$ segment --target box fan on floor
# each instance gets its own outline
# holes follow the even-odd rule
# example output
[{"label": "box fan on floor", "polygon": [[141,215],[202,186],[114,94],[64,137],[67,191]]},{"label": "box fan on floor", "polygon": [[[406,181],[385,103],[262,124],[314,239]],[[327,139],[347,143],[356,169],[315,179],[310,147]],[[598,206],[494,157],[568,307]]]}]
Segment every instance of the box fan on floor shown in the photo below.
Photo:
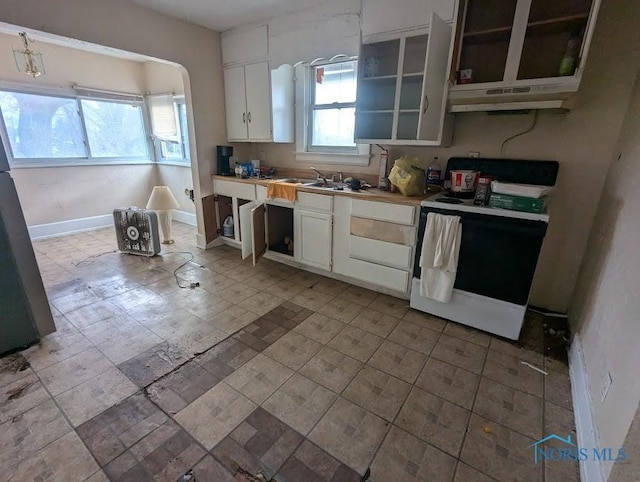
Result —
[{"label": "box fan on floor", "polygon": [[159,253],[161,249],[160,245],[157,214],[151,210],[141,209],[133,207],[124,209],[115,209],[113,213],[117,240],[119,250],[126,253],[147,256],[153,256]]}]

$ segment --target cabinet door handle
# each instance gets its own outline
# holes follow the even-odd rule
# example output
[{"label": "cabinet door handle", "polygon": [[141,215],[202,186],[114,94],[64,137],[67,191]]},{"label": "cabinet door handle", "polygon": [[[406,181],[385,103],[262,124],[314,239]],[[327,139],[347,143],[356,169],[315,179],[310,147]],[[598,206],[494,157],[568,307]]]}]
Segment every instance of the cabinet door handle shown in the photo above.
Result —
[{"label": "cabinet door handle", "polygon": [[429,100],[427,95],[425,95],[425,105],[423,110],[423,114],[427,114],[426,113],[429,107]]},{"label": "cabinet door handle", "polygon": [[251,123],[251,112],[248,112],[247,118],[249,123]]},{"label": "cabinet door handle", "polygon": [[242,117],[242,122],[245,123],[246,123],[246,113],[243,112]]}]

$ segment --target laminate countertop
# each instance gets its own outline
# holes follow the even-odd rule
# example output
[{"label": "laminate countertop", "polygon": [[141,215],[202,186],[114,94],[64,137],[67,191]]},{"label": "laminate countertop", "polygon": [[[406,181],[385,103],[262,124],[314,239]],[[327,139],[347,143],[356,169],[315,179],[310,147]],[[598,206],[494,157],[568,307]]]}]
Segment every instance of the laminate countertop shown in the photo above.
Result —
[{"label": "laminate countertop", "polygon": [[[347,196],[355,199],[359,199],[415,206],[419,206],[421,201],[435,194],[431,193],[424,195],[409,197],[404,196],[398,192],[395,193],[374,188],[364,189],[356,192],[348,188],[341,190],[337,190],[309,187],[300,184],[297,189],[298,191],[318,194],[338,196]],[[279,178],[269,179],[243,179],[231,176],[225,176],[213,175],[212,178],[217,180],[257,185],[267,186],[269,181],[277,181]]]}]

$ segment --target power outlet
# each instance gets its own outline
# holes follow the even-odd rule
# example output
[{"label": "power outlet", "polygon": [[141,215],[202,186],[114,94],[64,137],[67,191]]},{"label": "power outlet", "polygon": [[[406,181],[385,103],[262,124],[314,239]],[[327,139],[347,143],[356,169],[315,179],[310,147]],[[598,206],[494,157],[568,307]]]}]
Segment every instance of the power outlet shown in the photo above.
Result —
[{"label": "power outlet", "polygon": [[476,151],[469,151],[468,156],[470,158],[479,158],[480,154],[480,152]]},{"label": "power outlet", "polygon": [[605,377],[602,384],[601,393],[601,402],[605,402],[604,401],[609,391],[612,384],[612,377],[611,375],[608,371]]}]

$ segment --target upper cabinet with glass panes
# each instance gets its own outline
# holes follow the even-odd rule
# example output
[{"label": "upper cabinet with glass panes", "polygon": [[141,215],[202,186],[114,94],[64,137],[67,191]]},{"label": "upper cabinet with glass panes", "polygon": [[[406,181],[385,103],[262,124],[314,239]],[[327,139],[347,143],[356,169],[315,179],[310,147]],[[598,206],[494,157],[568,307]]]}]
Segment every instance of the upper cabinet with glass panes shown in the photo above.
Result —
[{"label": "upper cabinet with glass panes", "polygon": [[403,34],[391,39],[362,45],[359,61],[358,89],[356,104],[356,141],[366,143],[433,145],[446,145],[450,140],[449,120],[445,113],[449,59],[452,32],[450,25],[432,13],[428,30],[421,30]]},{"label": "upper cabinet with glass panes", "polygon": [[533,94],[549,98],[567,98],[562,95],[577,92],[601,0],[460,0],[458,11],[456,37],[450,79],[453,85],[449,96],[454,99],[466,96],[465,92],[479,92],[484,88],[487,96],[504,94],[519,95]]}]

